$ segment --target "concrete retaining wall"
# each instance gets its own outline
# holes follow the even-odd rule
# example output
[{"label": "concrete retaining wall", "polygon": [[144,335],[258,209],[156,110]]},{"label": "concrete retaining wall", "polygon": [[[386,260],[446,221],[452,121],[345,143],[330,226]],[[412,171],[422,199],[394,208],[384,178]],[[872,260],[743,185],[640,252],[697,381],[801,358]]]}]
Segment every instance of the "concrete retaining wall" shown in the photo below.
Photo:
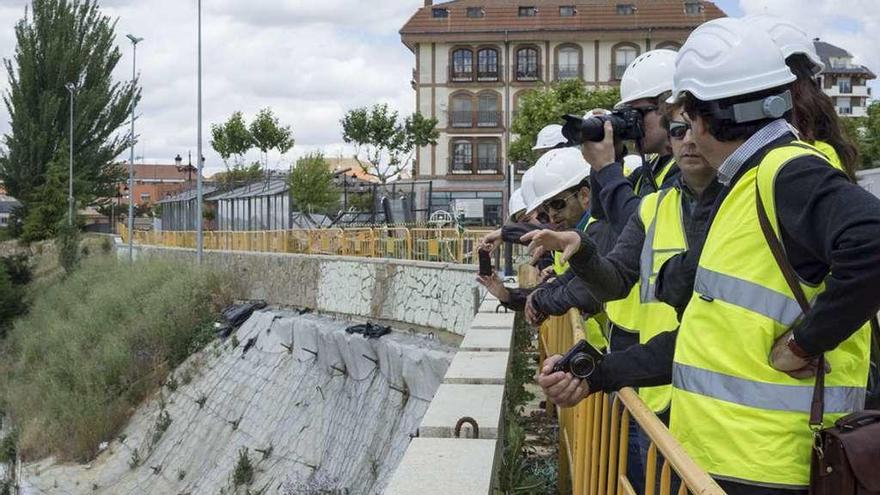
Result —
[{"label": "concrete retaining wall", "polygon": [[[263,299],[274,305],[307,307],[326,312],[407,323],[447,331],[463,337],[476,312],[479,295],[475,281],[476,267],[464,265],[347,257],[228,251],[205,251],[206,265],[232,271],[242,283],[243,299]],[[194,250],[148,246],[137,246],[135,255],[190,261],[195,255]],[[125,256],[125,249],[119,249],[119,256]]]}]

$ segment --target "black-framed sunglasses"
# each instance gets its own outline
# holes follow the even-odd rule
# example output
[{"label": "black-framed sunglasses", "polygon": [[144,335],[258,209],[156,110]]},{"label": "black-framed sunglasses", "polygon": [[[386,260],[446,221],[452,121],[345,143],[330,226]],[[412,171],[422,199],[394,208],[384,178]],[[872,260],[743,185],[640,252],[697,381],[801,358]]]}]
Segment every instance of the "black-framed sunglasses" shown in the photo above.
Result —
[{"label": "black-framed sunglasses", "polygon": [[652,112],[656,111],[660,108],[655,105],[645,105],[641,106],[634,106],[630,108],[637,111],[641,114],[642,118],[643,118],[648,114]]},{"label": "black-framed sunglasses", "polygon": [[569,195],[563,198],[557,198],[549,201],[544,204],[547,209],[552,209],[556,211],[559,211],[563,209],[567,206],[568,200],[576,195],[578,191],[574,191]]},{"label": "black-framed sunglasses", "polygon": [[667,128],[667,132],[669,137],[677,140],[683,140],[687,132],[691,127],[690,123],[681,121],[673,121],[668,122]]}]

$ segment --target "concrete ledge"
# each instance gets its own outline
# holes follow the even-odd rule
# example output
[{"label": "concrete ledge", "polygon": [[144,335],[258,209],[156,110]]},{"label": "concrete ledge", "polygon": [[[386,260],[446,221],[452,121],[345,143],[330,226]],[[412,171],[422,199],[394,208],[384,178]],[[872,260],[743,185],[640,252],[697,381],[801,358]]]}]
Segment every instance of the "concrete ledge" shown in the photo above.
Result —
[{"label": "concrete ledge", "polygon": [[508,312],[512,313],[512,311],[505,309],[497,299],[492,300],[486,299],[480,304],[478,312],[483,313],[492,313],[490,314],[498,313],[502,314]]},{"label": "concrete ledge", "polygon": [[454,358],[447,371],[443,383],[472,384],[503,384],[505,380],[509,358],[509,352],[475,352],[459,351]]},{"label": "concrete ledge", "polygon": [[505,352],[509,351],[512,341],[512,329],[488,329],[477,328],[469,330],[459,347],[460,351],[488,351]]},{"label": "concrete ledge", "polygon": [[491,439],[457,439],[413,438],[391,482],[384,492],[387,495],[450,495],[487,495],[491,493],[497,440]]},{"label": "concrete ledge", "polygon": [[481,312],[476,314],[471,322],[470,329],[479,328],[512,329],[515,315],[514,313],[485,313]]},{"label": "concrete ledge", "polygon": [[[430,406],[423,419],[418,431],[421,438],[453,438],[455,426],[459,419],[463,417],[471,417],[477,422],[480,439],[490,439],[497,438],[501,423],[504,385],[495,385],[442,384],[438,389]],[[468,438],[472,433],[469,424],[462,427],[461,436]]]}]

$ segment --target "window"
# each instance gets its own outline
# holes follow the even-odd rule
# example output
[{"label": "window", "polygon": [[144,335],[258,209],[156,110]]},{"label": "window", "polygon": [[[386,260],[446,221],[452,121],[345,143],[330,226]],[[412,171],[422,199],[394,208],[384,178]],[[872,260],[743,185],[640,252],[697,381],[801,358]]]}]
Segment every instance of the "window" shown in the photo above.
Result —
[{"label": "window", "polygon": [[453,141],[452,150],[452,162],[451,173],[472,173],[473,165],[473,147],[471,141],[462,140]]},{"label": "window", "polygon": [[498,127],[500,124],[500,113],[498,110],[499,107],[497,94],[493,92],[488,92],[478,95],[478,110],[477,127]]},{"label": "window", "polygon": [[639,52],[637,47],[630,45],[623,45],[615,48],[613,53],[614,59],[614,78],[620,80],[629,64],[633,62],[638,57]]},{"label": "window", "polygon": [[852,110],[851,99],[848,97],[838,97],[837,100],[837,105],[838,113],[842,115],[852,115]]},{"label": "window", "polygon": [[486,48],[484,49],[480,49],[477,54],[477,80],[482,81],[495,81],[499,80],[498,50],[490,48]]},{"label": "window", "polygon": [[456,49],[452,55],[452,70],[451,79],[454,81],[468,81],[472,80],[473,72],[473,55],[471,50],[467,49]]},{"label": "window", "polygon": [[537,15],[537,8],[533,6],[519,6],[518,13],[519,17],[533,17]]},{"label": "window", "polygon": [[688,15],[699,15],[703,13],[704,9],[703,4],[699,1],[691,0],[685,1],[685,13]]},{"label": "window", "polygon": [[484,9],[480,7],[467,7],[467,18],[480,18],[484,17],[485,13]]},{"label": "window", "polygon": [[444,8],[435,8],[433,9],[432,10],[432,14],[433,18],[447,18],[449,17],[449,13],[448,9]]},{"label": "window", "polygon": [[140,199],[141,203],[149,203],[150,201],[150,194],[148,193],[141,193],[140,195]]},{"label": "window", "polygon": [[852,86],[851,81],[849,77],[840,77],[838,80],[838,85],[839,93],[844,94],[852,94]]},{"label": "window", "polygon": [[473,127],[473,102],[471,94],[464,94],[459,95],[453,96],[451,101],[450,120],[450,127]]},{"label": "window", "polygon": [[637,11],[636,7],[632,4],[617,4],[616,11],[618,15],[633,15]]},{"label": "window", "polygon": [[517,50],[516,63],[516,76],[518,80],[537,80],[539,76],[538,50],[535,48],[522,48]]},{"label": "window", "polygon": [[559,48],[557,59],[557,79],[575,79],[580,77],[580,52],[577,47],[569,46]]},{"label": "window", "polygon": [[498,142],[493,140],[494,141],[482,141],[477,143],[477,162],[478,168],[477,172],[483,174],[487,173],[492,174],[499,173],[499,146]]},{"label": "window", "polygon": [[562,17],[571,17],[575,16],[577,12],[575,6],[571,5],[566,6],[559,6],[559,15]]}]

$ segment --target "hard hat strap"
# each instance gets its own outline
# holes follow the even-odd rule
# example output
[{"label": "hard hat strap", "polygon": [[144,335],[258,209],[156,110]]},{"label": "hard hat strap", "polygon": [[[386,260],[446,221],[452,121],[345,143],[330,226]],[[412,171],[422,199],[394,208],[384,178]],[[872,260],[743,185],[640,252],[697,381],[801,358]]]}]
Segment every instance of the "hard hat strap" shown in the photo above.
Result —
[{"label": "hard hat strap", "polygon": [[770,95],[760,99],[734,104],[722,109],[717,101],[710,102],[711,104],[713,117],[719,119],[730,120],[737,123],[745,123],[760,120],[781,118],[786,112],[792,109],[792,98],[790,90],[787,90],[782,93],[774,95]]}]

